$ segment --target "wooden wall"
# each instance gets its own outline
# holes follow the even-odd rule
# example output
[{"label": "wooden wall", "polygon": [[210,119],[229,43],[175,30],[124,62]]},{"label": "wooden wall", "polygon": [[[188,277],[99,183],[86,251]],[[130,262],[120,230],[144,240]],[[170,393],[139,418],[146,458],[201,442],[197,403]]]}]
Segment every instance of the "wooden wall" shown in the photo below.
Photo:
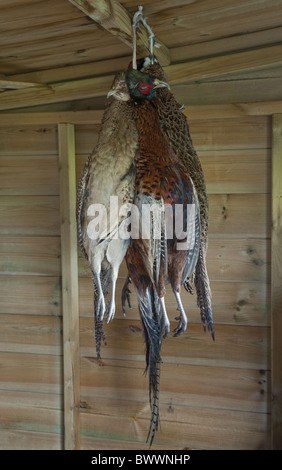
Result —
[{"label": "wooden wall", "polygon": [[[179,338],[168,337],[163,344],[160,402],[161,425],[152,449],[270,449],[270,297],[271,119],[268,115],[216,116],[206,118],[201,111],[190,123],[193,141],[203,164],[210,200],[210,228],[208,262],[212,290],[216,342],[203,332],[195,297],[183,292],[189,322],[186,334]],[[63,345],[61,307],[59,185],[57,129],[55,125],[5,125],[1,119],[1,198],[1,257],[0,402],[2,418],[0,424],[1,448],[63,448]],[[134,292],[132,296],[133,309],[123,319],[118,296],[127,272],[123,265],[120,273],[116,318],[105,328],[108,344],[102,351],[103,362],[96,361],[93,333],[93,293],[88,267],[79,252],[78,271],[80,326],[80,440],[82,449],[147,449],[146,439],[150,415],[147,377],[143,375],[145,365],[143,340]],[[81,122],[75,125],[77,178],[88,155],[97,140],[98,125]],[[169,291],[167,298],[168,312],[173,325],[176,311],[173,298]]]},{"label": "wooden wall", "polygon": [[1,127],[0,148],[0,192],[0,205],[1,209],[0,224],[1,235],[0,242],[1,251],[0,264],[0,323],[0,449],[61,449],[63,444],[62,424],[63,414],[62,410],[63,396],[61,291],[59,200],[57,136],[56,126],[21,126]]}]

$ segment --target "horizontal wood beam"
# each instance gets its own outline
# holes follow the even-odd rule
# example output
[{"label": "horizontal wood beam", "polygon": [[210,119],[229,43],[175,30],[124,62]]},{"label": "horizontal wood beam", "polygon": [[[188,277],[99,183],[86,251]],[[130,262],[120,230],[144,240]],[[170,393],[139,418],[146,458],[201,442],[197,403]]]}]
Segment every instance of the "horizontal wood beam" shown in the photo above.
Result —
[{"label": "horizontal wood beam", "polygon": [[[130,15],[126,9],[116,0],[68,0],[74,5],[81,10],[88,16],[110,33],[118,37],[123,42],[132,48],[132,20]],[[142,56],[147,55],[150,48],[148,40],[148,31],[142,26],[137,31],[137,52]],[[156,42],[162,46],[155,50],[155,54],[162,65],[168,65],[170,62],[170,53],[168,48],[156,38]]]},{"label": "horizontal wood beam", "polygon": [[282,66],[282,45],[276,45],[255,50],[236,53],[199,60],[187,61],[184,63],[175,64],[165,67],[165,69],[171,84],[177,84],[197,80],[203,80],[218,77],[223,77],[231,74],[255,71],[273,67]]},{"label": "horizontal wood beam", "polygon": [[[200,60],[195,60],[183,63],[170,65],[164,68],[168,76],[168,79],[171,85],[188,84],[197,80],[207,80],[211,78],[230,76],[235,73],[255,71],[264,69],[268,67],[273,67],[282,66],[282,45],[276,45],[252,51],[244,52]],[[114,75],[107,75],[95,77],[50,84],[49,86],[19,90],[12,90],[1,93],[0,100],[0,110],[7,110],[75,100],[78,100],[106,95],[113,81]]]},{"label": "horizontal wood beam", "polygon": [[[86,111],[73,111],[51,112],[18,113],[0,114],[0,126],[6,126],[10,127],[20,125],[53,125],[61,123],[80,124],[100,124],[103,114],[104,110],[88,110]],[[282,105],[281,108],[282,111]]]},{"label": "horizontal wood beam", "polygon": [[[61,123],[80,124],[88,124],[93,125],[101,123],[104,110],[99,110],[66,111],[52,112],[16,113],[4,113],[0,114],[0,126],[5,126],[10,127],[22,125],[49,125]],[[282,113],[282,101],[276,101],[248,103],[209,105],[189,106],[184,110],[184,114],[191,120],[207,120],[221,118],[233,118],[247,116],[266,116],[278,113]]]},{"label": "horizontal wood beam", "polygon": [[1,94],[0,99],[0,110],[22,108],[32,106],[36,106],[44,104],[58,103],[60,102],[90,98],[106,95],[113,81],[113,75],[108,75],[110,76],[97,77],[53,84],[45,88],[7,91]]},{"label": "horizontal wood beam", "polygon": [[8,79],[2,79],[0,76],[0,88],[9,89],[21,89],[37,87],[44,87],[47,85],[42,84],[26,82],[17,81]]}]

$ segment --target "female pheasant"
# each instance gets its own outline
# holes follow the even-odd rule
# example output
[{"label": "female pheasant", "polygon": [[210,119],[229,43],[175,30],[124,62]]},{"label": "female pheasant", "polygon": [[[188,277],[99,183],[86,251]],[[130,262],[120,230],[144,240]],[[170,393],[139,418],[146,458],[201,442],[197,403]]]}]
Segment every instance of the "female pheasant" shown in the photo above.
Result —
[{"label": "female pheasant", "polygon": [[[197,295],[197,301],[200,309],[202,322],[205,330],[207,326],[214,340],[213,316],[212,311],[210,283],[206,263],[206,259],[208,244],[208,230],[209,208],[208,199],[203,171],[200,160],[193,146],[188,123],[186,117],[182,111],[182,107],[176,100],[169,88],[162,88],[158,93],[159,97],[158,104],[158,114],[161,127],[176,155],[183,164],[188,172],[194,184],[196,189],[200,207],[201,229],[201,239],[199,256],[195,273],[195,284]],[[156,78],[167,82],[167,76],[155,57],[149,58],[138,59],[138,68]],[[129,294],[128,285],[126,285],[123,294],[123,309],[125,301]],[[188,277],[185,286],[188,291],[192,292],[192,288]]]},{"label": "female pheasant", "polygon": [[[94,289],[95,332],[97,355],[100,359],[100,348],[101,338],[105,339],[102,329],[103,319],[105,312],[109,321],[115,316],[115,287],[120,265],[123,260],[130,240],[118,236],[119,231],[123,228],[127,218],[127,211],[118,215],[113,221],[110,216],[111,200],[115,196],[118,207],[132,203],[134,193],[135,171],[134,159],[137,147],[138,139],[132,108],[129,104],[129,96],[124,74],[122,73],[116,76],[112,89],[109,93],[109,101],[104,113],[97,144],[85,165],[79,182],[77,194],[77,210],[78,238],[82,252],[90,264]],[[104,209],[102,215],[98,232],[95,223],[95,215],[98,208]],[[110,283],[112,284],[110,301],[107,309],[105,300]]]},{"label": "female pheasant", "polygon": [[[175,295],[180,314],[179,323],[174,332],[176,337],[186,331],[187,319],[180,297],[180,289],[186,278],[193,274],[198,259],[200,239],[200,219],[197,195],[192,181],[186,169],[180,162],[161,129],[158,113],[155,89],[165,84],[156,81],[153,76],[129,69],[126,76],[130,94],[132,107],[138,133],[138,150],[135,157],[136,167],[136,175],[134,204],[139,208],[139,214],[143,214],[144,209],[148,210],[155,209],[148,219],[140,218],[139,237],[132,239],[126,255],[126,259],[129,275],[136,289],[146,346],[146,360],[149,373],[149,381],[151,412],[151,420],[148,438],[151,434],[151,444],[158,426],[159,410],[159,373],[160,369],[162,336],[168,336],[170,326],[166,311],[164,298],[168,281]],[[184,235],[175,232],[178,206],[182,209],[181,215]],[[179,245],[184,242],[184,249]],[[195,211],[189,210],[192,206]],[[189,235],[192,239],[189,244]]]}]

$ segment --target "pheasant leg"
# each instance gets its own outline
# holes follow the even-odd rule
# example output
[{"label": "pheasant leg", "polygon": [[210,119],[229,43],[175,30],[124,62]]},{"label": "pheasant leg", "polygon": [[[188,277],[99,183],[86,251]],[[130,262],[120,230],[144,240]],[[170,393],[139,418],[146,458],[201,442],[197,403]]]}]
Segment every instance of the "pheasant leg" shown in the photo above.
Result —
[{"label": "pheasant leg", "polygon": [[164,296],[160,298],[161,308],[162,318],[163,324],[163,328],[164,334],[163,338],[165,338],[169,335],[170,329],[170,323],[167,314],[164,300]]},{"label": "pheasant leg", "polygon": [[178,309],[180,313],[180,314],[177,318],[176,316],[176,320],[179,320],[178,327],[173,330],[174,332],[174,337],[175,337],[179,336],[185,332],[187,327],[188,321],[187,317],[184,310],[179,292],[174,292],[178,305]]},{"label": "pheasant leg", "polygon": [[101,284],[100,275],[100,273],[95,273],[94,281],[97,289],[97,302],[96,315],[99,320],[103,320],[104,315],[105,311],[105,300]]}]

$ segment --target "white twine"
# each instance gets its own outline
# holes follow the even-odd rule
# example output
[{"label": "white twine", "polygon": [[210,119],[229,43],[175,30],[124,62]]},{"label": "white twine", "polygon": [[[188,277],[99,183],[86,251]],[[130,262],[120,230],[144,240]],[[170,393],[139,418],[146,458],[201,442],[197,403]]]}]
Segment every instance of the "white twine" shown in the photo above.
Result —
[{"label": "white twine", "polygon": [[140,27],[140,22],[142,22],[144,26],[147,30],[149,33],[148,39],[150,44],[150,60],[152,65],[154,62],[154,47],[158,48],[161,47],[160,44],[156,43],[155,38],[155,36],[151,28],[148,24],[146,20],[147,19],[143,17],[143,6],[139,6],[138,11],[134,14],[132,23],[133,33],[133,58],[132,65],[133,69],[137,69],[136,55],[137,55],[136,32],[137,28]]}]

